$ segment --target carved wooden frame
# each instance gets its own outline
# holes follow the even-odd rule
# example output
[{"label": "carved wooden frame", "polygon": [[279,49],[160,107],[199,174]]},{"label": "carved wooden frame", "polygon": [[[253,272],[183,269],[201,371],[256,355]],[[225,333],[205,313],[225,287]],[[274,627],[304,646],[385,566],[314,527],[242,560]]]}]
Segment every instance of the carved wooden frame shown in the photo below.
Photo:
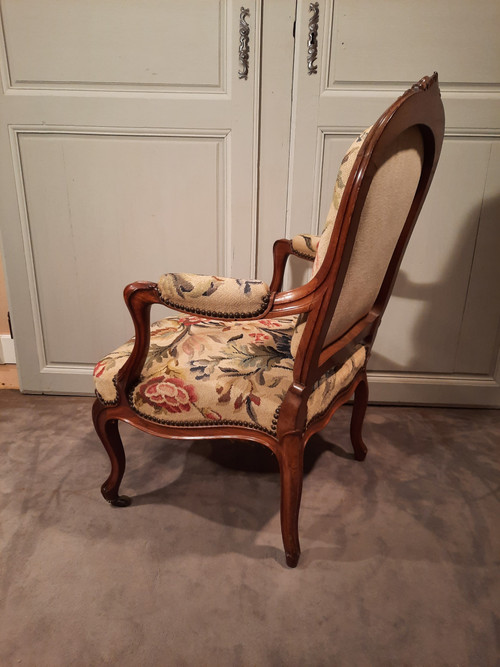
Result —
[{"label": "carved wooden frame", "polygon": [[[273,247],[274,268],[268,307],[257,317],[241,319],[260,319],[307,313],[307,321],[295,359],[292,382],[279,411],[276,436],[233,422],[222,422],[212,425],[170,426],[148,419],[135,412],[130,405],[129,394],[139,377],[149,349],[151,305],[162,303],[156,283],[136,282],[125,287],[124,297],[135,327],[135,342],[131,355],[116,376],[117,400],[111,405],[96,399],[93,408],[94,426],[111,460],[111,472],[101,488],[104,498],[113,505],[124,506],[130,503],[129,497],[118,495],[125,468],[125,455],[118,429],[118,421],[124,421],[150,434],[172,439],[225,438],[256,441],[272,450],[279,462],[281,483],[281,525],[287,565],[296,567],[300,555],[298,520],[302,486],[304,449],[310,437],[325,426],[338,408],[355,395],[350,432],[355,459],[364,460],[367,451],[362,438],[362,426],[368,400],[366,363],[321,416],[307,424],[307,402],[315,382],[330,368],[340,366],[360,344],[366,347],[368,360],[375,336],[394,284],[404,251],[432,180],[442,145],[444,130],[444,113],[436,73],[430,77],[424,77],[392,104],[373,126],[360,149],[346,185],[325,259],[315,276],[305,285],[285,292],[281,291],[284,270],[288,256],[295,253],[288,239],[277,240]],[[342,288],[364,203],[380,157],[401,133],[416,124],[421,129],[424,151],[422,172],[411,207],[376,300],[371,310],[333,343],[324,348],[324,340]]]}]

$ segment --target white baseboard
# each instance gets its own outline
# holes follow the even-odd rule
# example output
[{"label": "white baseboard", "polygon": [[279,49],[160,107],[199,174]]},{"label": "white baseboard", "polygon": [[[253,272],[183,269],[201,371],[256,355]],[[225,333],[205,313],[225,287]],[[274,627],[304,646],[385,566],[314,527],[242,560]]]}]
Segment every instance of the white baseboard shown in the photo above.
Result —
[{"label": "white baseboard", "polygon": [[368,372],[370,402],[376,403],[403,404],[442,406],[500,408],[500,382],[493,377],[481,376],[462,376],[456,375],[396,373],[384,372]]},{"label": "white baseboard", "polygon": [[0,364],[16,364],[16,359],[14,341],[9,334],[0,334]]}]

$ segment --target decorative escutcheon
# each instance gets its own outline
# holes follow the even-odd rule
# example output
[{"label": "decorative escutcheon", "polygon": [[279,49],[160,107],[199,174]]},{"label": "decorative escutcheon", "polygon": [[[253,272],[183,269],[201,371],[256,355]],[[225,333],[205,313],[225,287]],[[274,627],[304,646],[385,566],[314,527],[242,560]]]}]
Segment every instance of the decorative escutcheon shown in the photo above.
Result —
[{"label": "decorative escutcheon", "polygon": [[239,61],[242,69],[238,71],[238,78],[248,80],[249,62],[249,41],[250,27],[246,21],[246,19],[250,14],[250,9],[242,7],[240,9],[240,24],[239,33],[240,37],[239,46]]},{"label": "decorative escutcheon", "polygon": [[308,54],[307,59],[308,73],[309,75],[317,73],[317,66],[315,63],[318,53],[318,33],[319,11],[319,2],[311,2],[309,5],[309,11],[313,13],[313,14],[309,20],[308,45]]}]

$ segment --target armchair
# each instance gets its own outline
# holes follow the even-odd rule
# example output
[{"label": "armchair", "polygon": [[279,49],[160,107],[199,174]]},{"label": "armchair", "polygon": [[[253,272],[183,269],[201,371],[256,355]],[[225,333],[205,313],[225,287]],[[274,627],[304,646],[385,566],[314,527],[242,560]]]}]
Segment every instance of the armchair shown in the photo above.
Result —
[{"label": "armchair", "polygon": [[[421,80],[395,101],[379,119],[356,139],[341,163],[325,228],[321,236],[302,235],[277,241],[274,246],[274,272],[270,285],[260,281],[182,274],[165,274],[157,283],[135,282],[125,288],[124,297],[134,322],[135,337],[101,360],[93,370],[97,397],[93,407],[94,426],[110,458],[111,472],[100,490],[110,504],[125,507],[131,500],[118,492],[125,469],[125,454],[117,426],[122,420],[148,433],[170,439],[225,438],[258,442],[272,450],[279,462],[281,485],[281,525],[287,565],[296,567],[300,554],[298,523],[302,485],[304,448],[310,437],[326,425],[337,409],[354,395],[350,434],[356,460],[364,460],[367,451],[361,435],[368,398],[366,366],[405,248],[431,182],[438,161],[444,132],[444,116],[436,73]],[[313,262],[312,277],[304,286],[288,291],[281,291],[285,263],[291,253]],[[150,326],[150,307],[158,302],[180,312]]]}]

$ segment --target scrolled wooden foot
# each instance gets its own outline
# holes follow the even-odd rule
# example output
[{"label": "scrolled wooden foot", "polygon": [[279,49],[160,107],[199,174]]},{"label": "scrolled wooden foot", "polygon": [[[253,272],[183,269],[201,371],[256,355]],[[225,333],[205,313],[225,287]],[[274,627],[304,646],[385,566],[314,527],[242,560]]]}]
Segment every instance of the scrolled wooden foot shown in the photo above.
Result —
[{"label": "scrolled wooden foot", "polygon": [[118,498],[112,499],[107,499],[104,493],[105,492],[102,492],[105,499],[106,499],[108,503],[114,507],[126,507],[130,505],[132,501],[132,500],[129,496],[123,495],[116,497]]}]

